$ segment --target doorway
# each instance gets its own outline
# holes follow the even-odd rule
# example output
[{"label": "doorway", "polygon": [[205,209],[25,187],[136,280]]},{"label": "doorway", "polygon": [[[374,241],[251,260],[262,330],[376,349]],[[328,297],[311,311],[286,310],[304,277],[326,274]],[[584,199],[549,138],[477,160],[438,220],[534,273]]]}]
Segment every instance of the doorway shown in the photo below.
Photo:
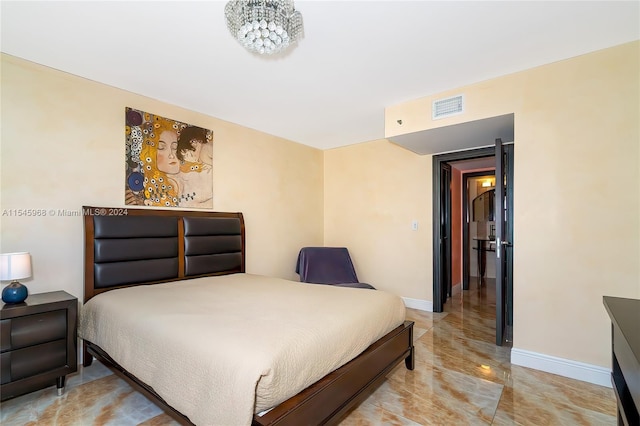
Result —
[{"label": "doorway", "polygon": [[[459,191],[462,198],[460,247],[462,272],[461,277],[462,289],[469,290],[471,285],[481,285],[485,277],[495,279],[495,217],[487,217],[492,212],[486,212],[486,206],[480,198],[481,194],[491,191],[495,191],[495,156],[483,158],[481,162],[472,160],[451,163],[455,173],[460,173],[461,187]],[[452,251],[452,257],[456,260],[456,255]],[[452,192],[456,192],[454,185],[452,185]],[[454,241],[457,236],[453,235]]]},{"label": "doorway", "polygon": [[[488,159],[500,158],[500,163],[495,162],[496,175],[495,184],[501,186],[499,192],[501,202],[496,202],[496,220],[501,219],[500,228],[499,249],[494,243],[496,259],[496,269],[501,271],[495,282],[496,296],[496,345],[511,344],[512,338],[513,306],[512,254],[513,218],[513,145],[503,145],[497,139],[495,147],[488,147],[433,156],[433,267],[434,271],[433,292],[433,312],[444,312],[444,306],[452,295],[451,271],[452,245],[451,222],[454,215],[464,215],[466,220],[470,214],[470,206],[463,202],[462,211],[451,212],[451,163],[466,162],[483,159],[486,165]],[[468,246],[469,236],[467,228],[467,234],[463,236],[463,261],[463,291],[468,290],[469,262],[470,251]]]}]

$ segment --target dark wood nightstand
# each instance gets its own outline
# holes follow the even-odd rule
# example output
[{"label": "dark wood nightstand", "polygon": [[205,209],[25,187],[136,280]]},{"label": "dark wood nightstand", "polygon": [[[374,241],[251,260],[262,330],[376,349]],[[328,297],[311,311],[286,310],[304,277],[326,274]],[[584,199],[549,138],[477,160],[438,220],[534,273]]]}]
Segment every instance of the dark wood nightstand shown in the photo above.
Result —
[{"label": "dark wood nightstand", "polygon": [[59,395],[63,394],[66,375],[77,371],[77,319],[78,299],[63,291],[57,291],[30,295],[22,304],[2,304],[0,310],[0,364],[1,368],[0,383],[0,397],[2,401],[55,384]]}]

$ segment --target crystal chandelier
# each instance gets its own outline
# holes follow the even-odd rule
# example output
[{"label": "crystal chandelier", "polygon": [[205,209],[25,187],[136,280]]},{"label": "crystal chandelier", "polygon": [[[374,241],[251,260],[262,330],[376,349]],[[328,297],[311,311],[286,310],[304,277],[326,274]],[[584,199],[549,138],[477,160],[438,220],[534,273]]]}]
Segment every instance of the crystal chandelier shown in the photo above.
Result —
[{"label": "crystal chandelier", "polygon": [[301,38],[303,32],[302,17],[300,13],[294,9],[293,0],[232,0],[225,5],[225,15],[228,28],[232,35],[248,50],[262,54],[273,54],[281,51]]}]

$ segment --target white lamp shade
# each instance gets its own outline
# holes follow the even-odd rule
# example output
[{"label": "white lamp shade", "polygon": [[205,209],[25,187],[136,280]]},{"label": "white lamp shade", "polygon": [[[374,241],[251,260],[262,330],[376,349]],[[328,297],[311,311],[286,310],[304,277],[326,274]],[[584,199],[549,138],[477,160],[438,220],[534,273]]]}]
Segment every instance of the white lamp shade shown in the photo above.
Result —
[{"label": "white lamp shade", "polygon": [[12,253],[0,254],[0,280],[7,281],[17,280],[31,277],[31,255],[27,252],[21,252],[19,253]]}]

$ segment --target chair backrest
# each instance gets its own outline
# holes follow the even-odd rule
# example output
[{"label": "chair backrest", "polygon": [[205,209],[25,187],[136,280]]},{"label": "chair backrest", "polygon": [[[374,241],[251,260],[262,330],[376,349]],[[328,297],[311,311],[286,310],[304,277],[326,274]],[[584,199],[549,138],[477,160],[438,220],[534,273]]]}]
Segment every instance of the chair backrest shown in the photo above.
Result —
[{"label": "chair backrest", "polygon": [[296,271],[300,276],[300,281],[305,283],[330,284],[359,283],[351,258],[346,247],[303,247],[299,253],[296,267]]}]

